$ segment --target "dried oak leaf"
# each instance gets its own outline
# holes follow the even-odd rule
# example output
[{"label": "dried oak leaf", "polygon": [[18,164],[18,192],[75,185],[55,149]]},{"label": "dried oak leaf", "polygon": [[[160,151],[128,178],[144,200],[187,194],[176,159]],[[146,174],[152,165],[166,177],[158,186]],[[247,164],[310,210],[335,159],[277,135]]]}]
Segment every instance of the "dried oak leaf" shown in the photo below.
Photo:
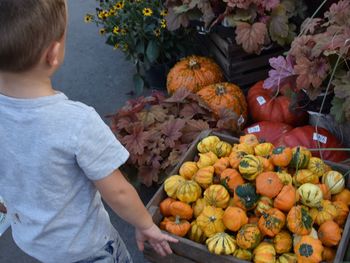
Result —
[{"label": "dried oak leaf", "polygon": [[185,126],[186,122],[185,120],[181,119],[172,119],[174,118],[170,119],[164,123],[163,123],[161,127],[161,131],[164,136],[164,141],[165,145],[171,148],[173,148],[174,147],[176,142],[182,135],[181,129]]},{"label": "dried oak leaf", "polygon": [[144,153],[144,150],[147,144],[147,139],[148,141],[149,136],[147,131],[144,131],[144,126],[140,123],[135,123],[132,129],[132,133],[123,137],[121,142],[122,142],[131,154],[136,155],[140,155]]},{"label": "dried oak leaf", "polygon": [[191,119],[186,121],[186,125],[185,125],[182,130],[183,136],[182,134],[181,141],[184,143],[190,143],[204,130],[206,130],[210,128],[208,123],[206,121],[200,120],[195,120]]},{"label": "dried oak leaf", "polygon": [[251,25],[249,23],[243,22],[239,22],[238,24],[237,22],[236,33],[236,42],[241,45],[244,50],[248,53],[253,53],[260,54],[263,44],[264,46],[265,39],[267,35],[267,28],[265,24],[260,22],[255,23]]},{"label": "dried oak leaf", "polygon": [[159,105],[155,105],[151,106],[152,105],[146,105],[144,109],[140,112],[137,115],[139,119],[143,124],[146,128],[147,127],[153,124],[157,121],[160,122],[164,122],[167,116],[167,112],[168,113],[166,109]]}]

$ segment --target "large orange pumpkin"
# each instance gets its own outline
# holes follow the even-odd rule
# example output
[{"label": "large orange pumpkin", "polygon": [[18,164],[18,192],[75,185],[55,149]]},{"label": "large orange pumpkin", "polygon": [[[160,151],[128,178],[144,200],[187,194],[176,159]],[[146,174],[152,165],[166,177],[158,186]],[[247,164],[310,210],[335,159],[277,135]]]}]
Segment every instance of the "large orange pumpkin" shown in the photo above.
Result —
[{"label": "large orange pumpkin", "polygon": [[179,61],[170,71],[167,77],[167,89],[170,94],[174,93],[178,89],[183,87],[193,92],[196,92],[205,86],[220,82],[224,79],[222,71],[220,68],[212,59],[204,57],[196,56],[189,56]]},{"label": "large orange pumpkin", "polygon": [[238,117],[242,116],[244,119],[244,121],[247,120],[247,105],[245,97],[241,89],[237,86],[231,83],[226,82],[222,83],[219,83],[207,86],[201,89],[197,94],[213,111],[215,113],[218,115],[222,109],[227,109],[231,110],[236,113]]}]

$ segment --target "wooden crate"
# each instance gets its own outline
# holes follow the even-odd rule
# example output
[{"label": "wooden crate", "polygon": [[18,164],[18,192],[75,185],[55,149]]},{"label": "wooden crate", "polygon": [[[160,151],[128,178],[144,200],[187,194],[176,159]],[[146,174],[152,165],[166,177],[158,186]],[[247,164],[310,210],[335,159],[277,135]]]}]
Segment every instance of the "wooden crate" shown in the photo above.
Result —
[{"label": "wooden crate", "polygon": [[[208,251],[206,246],[192,241],[188,239],[172,235],[166,232],[163,232],[174,237],[180,241],[177,243],[171,243],[170,245],[174,253],[171,255],[164,257],[159,257],[148,244],[145,244],[144,257],[151,262],[162,263],[208,263],[212,262],[229,263],[245,263],[249,261],[240,260],[232,256],[221,256],[213,254]],[[203,131],[198,137],[190,146],[187,152],[179,162],[170,175],[177,174],[179,169],[183,162],[188,161],[192,161],[198,152],[196,146],[201,139],[211,134],[216,135],[222,140],[232,143],[237,143],[238,139],[230,136],[209,131]],[[167,196],[162,185],[147,205],[147,207],[155,223],[159,225],[163,217],[160,212],[159,207],[159,203],[167,197]],[[334,263],[343,262],[344,254],[345,254],[350,235],[350,214],[347,219],[342,238],[339,244],[335,260]],[[333,163],[327,162],[330,165],[335,169],[344,173],[345,171],[349,170],[349,167]],[[347,178],[347,187],[350,187],[350,180]]]},{"label": "wooden crate", "polygon": [[211,32],[200,31],[200,27],[196,26],[199,32],[197,36],[198,42],[202,44],[200,47],[204,50],[203,54],[210,56],[219,64],[222,69],[227,80],[245,89],[247,89],[258,81],[267,78],[270,69],[269,62],[269,58],[281,55],[285,51],[282,47],[273,45],[263,50],[259,55],[246,53],[240,46],[236,44],[234,37],[234,32],[232,28],[217,27]]}]

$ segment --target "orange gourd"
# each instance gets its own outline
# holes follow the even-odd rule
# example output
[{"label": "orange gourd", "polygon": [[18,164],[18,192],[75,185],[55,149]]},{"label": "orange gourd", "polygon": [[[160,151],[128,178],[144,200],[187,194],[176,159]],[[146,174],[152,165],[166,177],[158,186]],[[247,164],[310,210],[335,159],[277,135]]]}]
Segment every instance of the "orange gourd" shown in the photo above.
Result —
[{"label": "orange gourd", "polygon": [[206,189],[207,188],[212,184],[213,184],[214,172],[214,167],[212,166],[207,166],[202,168],[201,168],[194,174],[192,179],[199,184],[202,188]]},{"label": "orange gourd", "polygon": [[323,195],[323,199],[326,200],[331,200],[331,193],[327,185],[325,184],[318,184],[318,186],[321,190]]},{"label": "orange gourd", "polygon": [[292,149],[288,147],[281,146],[276,148],[272,151],[271,159],[272,163],[277,166],[281,166],[283,167],[288,166],[291,160],[292,160],[293,152],[292,154]]},{"label": "orange gourd", "polygon": [[238,232],[236,238],[237,244],[240,248],[247,249],[253,249],[258,246],[262,239],[262,235],[260,230],[256,224],[247,224],[243,226],[242,226],[240,230]]},{"label": "orange gourd", "polygon": [[256,189],[257,193],[266,196],[270,198],[273,198],[278,195],[281,190],[283,186],[283,184],[276,173],[274,172],[263,172],[256,177]]},{"label": "orange gourd", "polygon": [[332,201],[341,201],[348,205],[349,207],[350,205],[350,190],[346,188],[341,191],[341,192],[337,194],[332,197]]},{"label": "orange gourd", "polygon": [[254,147],[258,145],[259,143],[259,141],[257,137],[253,134],[245,134],[247,135],[240,136],[239,141],[241,143],[245,143]]},{"label": "orange gourd", "polygon": [[213,164],[215,174],[217,175],[221,175],[222,172],[230,166],[229,157],[223,157],[221,158],[217,161],[216,161],[214,165]]},{"label": "orange gourd", "polygon": [[338,245],[341,238],[341,232],[340,228],[336,222],[329,220],[320,225],[319,229],[318,230],[318,237],[321,241],[324,246],[333,247],[331,246],[336,246]]},{"label": "orange gourd", "polygon": [[181,166],[179,170],[179,174],[186,179],[191,180],[193,176],[198,170],[198,166],[197,166],[196,162],[192,162],[188,161],[189,162],[184,162]]},{"label": "orange gourd", "polygon": [[333,263],[334,260],[336,255],[336,250],[334,248],[324,247],[324,249],[322,255],[322,260],[328,263]]},{"label": "orange gourd", "polygon": [[177,90],[183,87],[193,92],[196,92],[205,86],[223,81],[224,77],[222,71],[218,65],[211,59],[206,57],[194,56],[190,56],[185,58],[184,58],[175,64],[175,65],[170,71],[167,76],[167,87],[168,93],[172,94]]},{"label": "orange gourd", "polygon": [[187,220],[183,220],[179,218],[181,217],[177,217],[173,218],[168,218],[170,219],[166,222],[165,223],[165,229],[166,231],[175,235],[183,237],[187,234],[190,229],[191,225]]},{"label": "orange gourd", "polygon": [[171,216],[170,209],[170,204],[176,201],[175,199],[169,197],[165,199],[159,204],[159,206],[161,214],[165,217],[167,217]]},{"label": "orange gourd", "polygon": [[285,185],[277,196],[274,200],[274,207],[284,212],[289,212],[291,208],[295,205],[299,198],[299,196],[298,196],[295,188],[291,185]]},{"label": "orange gourd", "polygon": [[270,208],[267,212],[263,212],[263,213],[259,220],[258,225],[260,230],[263,234],[268,236],[273,237],[281,231],[285,224],[286,220],[284,213],[279,210],[275,208]]},{"label": "orange gourd", "polygon": [[308,236],[303,236],[298,244],[294,247],[294,251],[297,256],[298,260],[298,263],[318,263],[322,261],[322,257],[323,247],[321,241],[312,237]]},{"label": "orange gourd", "polygon": [[265,196],[261,196],[259,200],[255,209],[255,214],[260,217],[263,213],[263,212],[267,212],[270,208],[273,208],[273,200],[270,198]]},{"label": "orange gourd", "polygon": [[283,230],[280,232],[274,237],[273,242],[275,249],[278,254],[286,253],[290,251],[292,247],[293,243],[293,241],[292,237],[289,233],[288,231]]},{"label": "orange gourd", "polygon": [[313,208],[310,210],[310,214],[313,219],[319,226],[325,222],[329,220],[333,220],[337,215],[337,210],[335,206],[333,205],[331,201],[327,200],[322,200],[320,205],[316,208]]},{"label": "orange gourd", "polygon": [[248,223],[248,218],[245,211],[242,209],[238,207],[227,207],[225,211],[222,219],[224,224],[226,228],[232,231],[237,231],[244,225]]},{"label": "orange gourd", "polygon": [[200,215],[204,208],[208,205],[204,198],[199,198],[201,199],[197,199],[196,202],[192,204],[193,214],[194,212],[194,217],[196,218]]},{"label": "orange gourd", "polygon": [[301,206],[296,206],[292,207],[287,216],[287,226],[290,231],[295,234],[300,235],[307,235],[311,232],[313,224],[313,220],[311,216],[306,208]]},{"label": "orange gourd", "polygon": [[229,169],[226,169],[221,173],[220,178],[221,184],[225,186],[231,193],[235,193],[234,192],[237,187],[237,186],[242,185],[246,182],[244,180],[242,177],[239,172],[235,169],[227,168]]},{"label": "orange gourd", "polygon": [[260,156],[257,156],[262,164],[263,166],[263,171],[265,172],[274,171],[274,166],[270,159],[265,158]]},{"label": "orange gourd", "polygon": [[345,223],[347,219],[349,213],[349,209],[347,205],[344,202],[340,201],[334,201],[332,204],[334,205],[337,211],[337,216],[333,219],[339,226],[343,226]]},{"label": "orange gourd", "polygon": [[177,216],[181,218],[182,219],[190,220],[192,218],[193,214],[193,210],[189,204],[179,201],[174,201],[176,202],[172,202],[169,207],[169,211],[171,215],[176,217]]},{"label": "orange gourd", "polygon": [[237,169],[239,166],[240,162],[245,155],[247,155],[247,153],[243,151],[239,151],[233,150],[229,156],[229,162],[231,167],[235,169]]}]

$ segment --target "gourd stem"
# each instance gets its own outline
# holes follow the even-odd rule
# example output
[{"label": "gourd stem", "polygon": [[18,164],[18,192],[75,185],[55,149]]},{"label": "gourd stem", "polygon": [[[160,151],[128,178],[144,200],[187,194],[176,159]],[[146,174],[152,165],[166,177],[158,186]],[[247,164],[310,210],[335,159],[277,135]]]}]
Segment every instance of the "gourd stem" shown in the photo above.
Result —
[{"label": "gourd stem", "polygon": [[221,84],[217,84],[219,85],[216,85],[216,95],[218,96],[222,96],[222,95],[226,94],[226,89],[224,85]]},{"label": "gourd stem", "polygon": [[177,215],[175,218],[175,224],[179,225],[181,223],[180,218],[181,217]]},{"label": "gourd stem", "polygon": [[194,59],[192,58],[190,59],[188,64],[191,69],[200,69],[200,64]]}]

